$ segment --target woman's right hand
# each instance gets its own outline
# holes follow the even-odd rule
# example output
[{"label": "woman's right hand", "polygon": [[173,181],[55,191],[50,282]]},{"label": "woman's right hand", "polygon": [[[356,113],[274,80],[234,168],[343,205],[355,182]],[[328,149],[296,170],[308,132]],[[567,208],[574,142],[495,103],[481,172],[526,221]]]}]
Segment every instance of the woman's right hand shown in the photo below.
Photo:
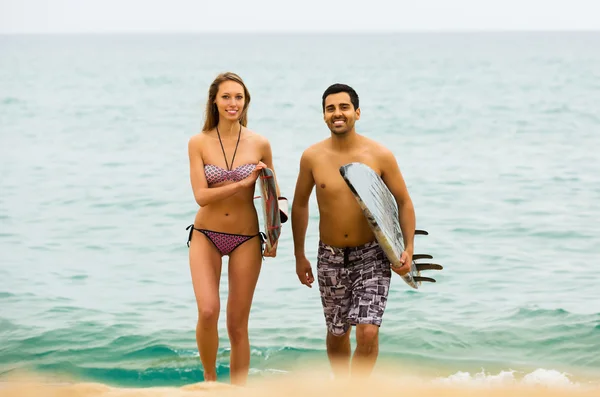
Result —
[{"label": "woman's right hand", "polygon": [[255,168],[249,176],[239,182],[240,186],[247,188],[248,188],[252,187],[260,174],[261,170],[268,167],[261,161],[259,161]]}]

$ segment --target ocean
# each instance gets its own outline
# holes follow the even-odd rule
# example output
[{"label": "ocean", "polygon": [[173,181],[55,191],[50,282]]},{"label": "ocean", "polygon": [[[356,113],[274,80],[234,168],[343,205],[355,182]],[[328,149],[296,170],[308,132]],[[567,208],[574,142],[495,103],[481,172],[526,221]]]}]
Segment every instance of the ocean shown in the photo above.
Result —
[{"label": "ocean", "polygon": [[[200,131],[208,86],[219,72],[232,71],[242,76],[250,91],[249,128],[269,138],[282,193],[292,202],[301,151],[330,134],[322,118],[321,95],[328,85],[339,81],[354,86],[360,97],[361,117],[356,130],[393,150],[415,205],[418,228],[428,230],[429,236],[416,236],[415,253],[429,253],[445,270],[432,273],[438,282],[413,290],[395,276],[380,333],[379,368],[393,368],[425,382],[465,385],[599,386],[600,380],[600,277],[598,273],[600,218],[600,32],[487,33],[144,35],[3,35],[0,40],[0,380],[24,373],[123,388],[167,387],[175,390],[204,381],[195,340],[196,308],[189,270],[186,226],[192,222],[197,208],[189,182],[187,139]],[[307,289],[296,277],[290,224],[285,223],[276,258],[265,258],[250,317],[251,381],[292,376],[308,366],[328,374],[324,320],[317,288]],[[219,320],[218,380],[228,383],[229,345],[223,311]],[[318,214],[313,192],[306,249],[314,268],[316,264]],[[227,265],[223,266],[221,300],[227,297]]]}]

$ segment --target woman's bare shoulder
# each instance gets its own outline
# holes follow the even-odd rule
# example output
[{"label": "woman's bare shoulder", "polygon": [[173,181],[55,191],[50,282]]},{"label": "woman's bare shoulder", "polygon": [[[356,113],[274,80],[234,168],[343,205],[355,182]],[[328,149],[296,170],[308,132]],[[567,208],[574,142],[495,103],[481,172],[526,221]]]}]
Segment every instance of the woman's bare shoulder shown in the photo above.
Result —
[{"label": "woman's bare shoulder", "polygon": [[201,131],[191,136],[188,141],[188,147],[191,148],[196,149],[200,149],[205,143],[209,134],[207,132]]}]

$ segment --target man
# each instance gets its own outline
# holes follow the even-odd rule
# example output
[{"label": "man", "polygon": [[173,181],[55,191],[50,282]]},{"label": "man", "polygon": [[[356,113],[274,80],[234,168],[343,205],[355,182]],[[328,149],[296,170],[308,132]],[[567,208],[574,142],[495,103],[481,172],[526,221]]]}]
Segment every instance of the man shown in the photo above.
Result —
[{"label": "man", "polygon": [[[334,84],[325,91],[322,98],[323,117],[331,133],[330,137],[311,146],[302,153],[291,216],[297,274],[301,283],[311,288],[314,281],[311,265],[305,254],[305,239],[308,222],[308,211],[309,198],[315,185],[320,218],[317,276],[327,328],[327,353],[335,376],[356,375],[370,375],[378,357],[378,335],[387,300],[391,275],[390,263],[375,238],[360,207],[339,172],[340,166],[352,162],[360,162],[369,166],[379,174],[395,198],[399,209],[399,219],[404,238],[405,251],[401,254],[401,266],[391,269],[402,275],[408,273],[412,260],[415,225],[415,215],[413,205],[395,158],[392,152],[376,142],[355,132],[355,124],[360,118],[359,98],[353,88],[343,84]],[[351,360],[350,325],[356,325],[356,350]]]}]

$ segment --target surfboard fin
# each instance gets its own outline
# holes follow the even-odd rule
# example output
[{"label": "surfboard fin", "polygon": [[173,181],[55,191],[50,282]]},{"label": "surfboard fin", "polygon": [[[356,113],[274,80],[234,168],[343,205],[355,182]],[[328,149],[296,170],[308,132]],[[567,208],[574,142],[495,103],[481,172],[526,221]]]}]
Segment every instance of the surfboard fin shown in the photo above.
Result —
[{"label": "surfboard fin", "polygon": [[282,224],[287,222],[288,218],[288,214],[289,210],[288,205],[288,201],[286,197],[280,196],[282,197],[278,197],[278,203],[280,211],[280,216],[281,222]]},{"label": "surfboard fin", "polygon": [[432,256],[428,254],[413,254],[412,260],[426,259],[433,259],[433,256]]},{"label": "surfboard fin", "polygon": [[415,235],[427,235],[430,233],[426,232],[428,231],[422,230],[417,229],[416,231],[415,229]]},{"label": "surfboard fin", "polygon": [[441,270],[444,268],[441,265],[432,263],[415,263],[416,268],[418,271],[429,270]]},{"label": "surfboard fin", "polygon": [[414,276],[413,279],[416,282],[430,282],[434,283],[437,281],[434,279],[429,277],[419,276]]}]

